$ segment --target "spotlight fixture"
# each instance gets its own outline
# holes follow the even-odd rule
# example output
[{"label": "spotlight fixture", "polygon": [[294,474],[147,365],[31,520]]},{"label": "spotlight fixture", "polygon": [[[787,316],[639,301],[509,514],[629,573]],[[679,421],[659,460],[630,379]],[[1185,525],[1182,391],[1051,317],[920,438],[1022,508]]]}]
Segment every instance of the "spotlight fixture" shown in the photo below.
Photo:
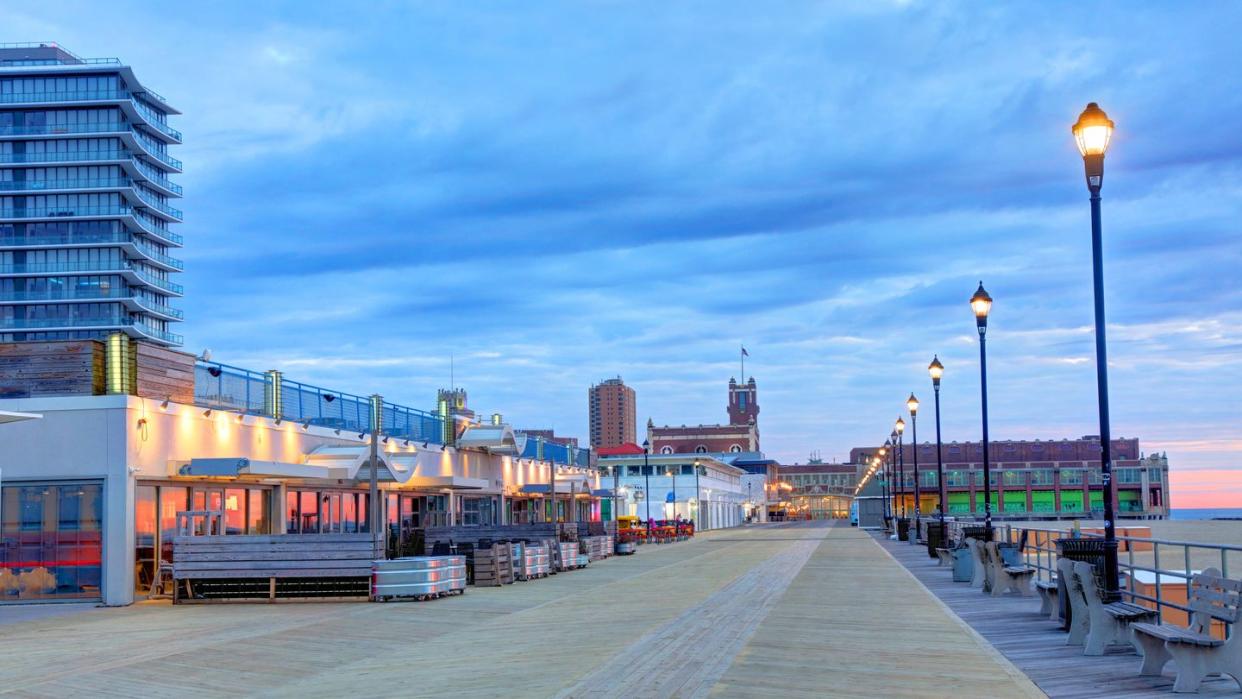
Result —
[{"label": "spotlight fixture", "polygon": [[361,439],[365,438],[365,437],[367,433],[365,431],[358,433],[357,437],[361,440]]},{"label": "spotlight fixture", "polygon": [[170,397],[166,397],[166,399],[160,405],[161,409],[165,409],[165,410],[169,407],[171,398]]},{"label": "spotlight fixture", "polygon": [[408,440],[405,440],[403,446],[408,447],[410,446],[410,440],[406,439]]},{"label": "spotlight fixture", "polygon": [[281,417],[277,417],[274,422],[275,427],[276,426],[280,426],[283,422],[283,418]]},{"label": "spotlight fixture", "polygon": [[311,421],[309,419],[305,421],[304,421],[302,425],[302,429],[304,430],[308,430],[310,425],[311,425]]},{"label": "spotlight fixture", "polygon": [[143,430],[147,426],[148,422],[147,418],[143,417],[139,418],[136,425],[139,430]]},{"label": "spotlight fixture", "polygon": [[335,428],[334,431],[335,435],[340,435],[342,431],[340,428]]},{"label": "spotlight fixture", "polygon": [[390,437],[386,436],[382,438],[382,443],[387,444],[389,440],[389,438]]},{"label": "spotlight fixture", "polygon": [[202,413],[204,417],[210,417],[213,413],[213,409],[208,408]]},{"label": "spotlight fixture", "polygon": [[323,398],[325,402],[329,403],[333,402],[336,398],[336,396],[329,394],[324,394]]},{"label": "spotlight fixture", "polygon": [[222,369],[218,366],[212,366],[207,369],[209,374],[213,377],[219,377],[222,373]]},{"label": "spotlight fixture", "polygon": [[428,441],[424,441],[422,445],[424,447],[422,448],[427,448],[429,443]]}]

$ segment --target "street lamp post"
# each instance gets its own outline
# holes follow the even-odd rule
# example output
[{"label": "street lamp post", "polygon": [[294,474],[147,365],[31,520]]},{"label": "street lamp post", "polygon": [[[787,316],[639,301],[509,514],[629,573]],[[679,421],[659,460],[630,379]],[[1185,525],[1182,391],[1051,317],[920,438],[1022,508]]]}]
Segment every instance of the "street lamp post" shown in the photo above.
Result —
[{"label": "street lamp post", "polygon": [[890,441],[886,440],[885,445],[879,449],[879,453],[882,458],[881,469],[881,476],[882,494],[884,505],[886,526],[894,514],[891,509],[892,486],[890,477],[889,466],[889,453],[891,445]]},{"label": "street lamp post", "polygon": [[669,466],[666,473],[672,480],[672,489],[671,493],[673,497],[672,519],[677,520],[677,504],[676,481],[675,482],[676,474],[675,470],[678,466]]},{"label": "street lamp post", "polygon": [[[694,523],[696,532],[700,529],[700,514],[702,506],[700,487],[700,475],[701,465],[697,458],[694,463],[695,487],[695,512]],[[748,494],[750,485],[748,481]]]},{"label": "street lamp post", "polygon": [[935,397],[935,411],[937,458],[937,482],[939,494],[939,518],[941,526],[941,536],[944,537],[944,527],[945,515],[947,510],[946,489],[943,472],[940,418],[940,384],[944,368],[935,354],[933,360],[929,366],[929,373],[932,379]]},{"label": "street lamp post", "polygon": [[642,445],[644,452],[644,462],[643,472],[645,485],[644,490],[644,501],[645,517],[648,533],[648,544],[652,533],[652,529],[650,517],[650,495],[649,476],[650,470],[649,461],[650,445],[649,441],[645,440]]},{"label": "street lamp post", "polygon": [[990,464],[988,426],[986,348],[986,338],[987,318],[993,301],[980,282],[978,289],[969,301],[975,315],[980,344],[981,400],[983,464],[985,519],[986,536],[990,542],[992,536],[991,488],[990,477]]},{"label": "street lamp post", "polygon": [[611,466],[614,482],[614,486],[612,496],[613,521],[619,521],[619,514],[618,510],[619,504],[618,500],[619,482],[619,472],[620,466],[615,464]]},{"label": "street lamp post", "polygon": [[904,476],[904,446],[903,435],[905,427],[904,420],[899,416],[895,424],[895,428],[897,449],[898,477],[901,511],[901,515],[903,518],[907,517],[908,512],[905,498],[906,492]]},{"label": "street lamp post", "polygon": [[914,506],[915,520],[915,534],[911,542],[916,542],[920,531],[921,517],[921,510],[920,499],[921,491],[920,476],[918,468],[917,416],[919,402],[912,392],[907,401],[907,406],[911,419],[913,455]]},{"label": "street lamp post", "polygon": [[1119,587],[1117,557],[1117,545],[1115,537],[1114,486],[1112,479],[1111,443],[1107,372],[1100,191],[1102,186],[1104,157],[1110,142],[1115,123],[1093,102],[1088,105],[1071,129],[1084,161],[1086,180],[1090,195],[1093,265],[1094,312],[1101,464],[1105,523],[1104,552],[1105,556],[1104,587],[1109,600],[1117,599]]}]

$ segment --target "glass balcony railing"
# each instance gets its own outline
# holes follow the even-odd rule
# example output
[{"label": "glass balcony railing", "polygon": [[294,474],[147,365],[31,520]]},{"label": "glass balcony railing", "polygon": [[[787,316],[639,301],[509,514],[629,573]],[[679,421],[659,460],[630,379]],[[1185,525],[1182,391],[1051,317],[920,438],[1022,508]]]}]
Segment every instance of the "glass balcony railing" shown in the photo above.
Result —
[{"label": "glass balcony railing", "polygon": [[125,260],[97,260],[84,262],[21,263],[11,264],[0,264],[0,274],[48,274],[94,272],[109,273],[113,272],[118,273],[132,270]]},{"label": "glass balcony railing", "polygon": [[167,343],[176,345],[180,345],[184,344],[184,339],[182,335],[160,330],[140,322],[135,322],[131,324],[141,332],[149,336]]},{"label": "glass balcony railing", "polygon": [[133,325],[133,320],[126,316],[108,316],[110,317],[87,318],[52,318],[24,319],[10,318],[0,319],[0,330],[44,329],[55,328],[102,327],[128,325]]},{"label": "glass balcony railing", "polygon": [[128,160],[134,157],[129,151],[114,149],[94,151],[79,150],[56,152],[0,153],[0,164],[32,164],[78,162],[95,162]]},{"label": "glass balcony railing", "polygon": [[143,214],[134,212],[134,219],[143,231],[168,242],[179,246],[183,244],[183,237],[170,231],[162,222]]},{"label": "glass balcony railing", "polygon": [[160,278],[128,260],[94,260],[82,262],[59,262],[0,264],[0,274],[21,274],[42,275],[68,273],[118,273],[131,272],[143,282],[177,295],[182,295],[184,291],[183,286]]},{"label": "glass balcony railing", "polygon": [[147,205],[179,221],[183,220],[183,215],[182,211],[159,201],[157,197],[144,191],[140,188],[135,187],[135,191],[140,199]]},{"label": "glass balcony railing", "polygon": [[184,320],[184,313],[179,309],[154,302],[138,295],[130,289],[121,288],[108,290],[85,290],[76,292],[72,290],[52,290],[37,292],[16,292],[0,293],[0,303],[24,303],[71,302],[130,301],[140,308],[147,312],[161,315],[179,320]]},{"label": "glass balcony railing", "polygon": [[139,172],[151,182],[156,185],[179,196],[183,194],[183,190],[181,186],[174,183],[167,179],[161,171],[151,167],[139,158],[133,158],[132,160]]},{"label": "glass balcony railing", "polygon": [[117,177],[119,178],[51,180],[0,181],[0,192],[9,191],[36,191],[86,189],[115,189],[133,186],[132,182],[129,178]]},{"label": "glass balcony railing", "polygon": [[132,270],[142,281],[153,286],[163,289],[173,294],[180,295],[184,294],[184,288],[182,285],[170,282],[159,278],[151,274],[137,265],[127,264],[128,268]]},{"label": "glass balcony railing", "polygon": [[70,289],[51,289],[43,291],[5,292],[0,294],[0,302],[17,303],[37,303],[53,301],[76,301],[83,302],[133,299],[133,292],[127,288],[107,289],[100,289],[96,288],[77,291]]},{"label": "glass balcony railing", "polygon": [[122,216],[130,216],[134,215],[132,207],[120,205],[112,206],[79,206],[62,208],[58,207],[34,207],[21,209],[15,208],[6,208],[0,209],[0,219],[56,218],[91,217]]},{"label": "glass balcony railing", "polygon": [[159,314],[179,320],[184,320],[184,314],[182,310],[165,305],[156,303],[148,299],[138,296],[132,298],[139,307],[149,312]]},{"label": "glass balcony railing", "polygon": [[15,236],[0,236],[0,248],[23,247],[46,247],[104,245],[111,244],[122,245],[129,244],[146,256],[178,271],[184,271],[184,262],[172,257],[152,246],[128,231],[110,231],[95,233],[74,233],[61,235]]},{"label": "glass balcony railing", "polygon": [[32,319],[0,318],[0,331],[25,330],[45,330],[55,328],[99,328],[132,327],[139,332],[161,341],[173,344],[183,344],[183,336],[155,328],[127,316],[109,316],[94,318],[48,318]]},{"label": "glass balcony railing", "polygon": [[0,94],[0,104],[31,104],[100,101],[129,101],[143,118],[145,123],[158,130],[178,142],[182,140],[181,132],[168,126],[156,112],[136,98],[134,94],[124,90],[84,90],[78,91],[29,92],[25,93],[10,93]]},{"label": "glass balcony railing", "polygon": [[160,252],[153,248],[134,239],[133,242],[134,246],[145,255],[154,260],[180,271],[184,271],[184,262]]},{"label": "glass balcony railing", "polygon": [[54,124],[20,126],[0,126],[0,136],[63,136],[115,133],[131,133],[145,154],[156,159],[177,170],[181,170],[183,166],[181,161],[168,155],[157,148],[155,144],[148,142],[145,137],[130,124],[122,122]]}]

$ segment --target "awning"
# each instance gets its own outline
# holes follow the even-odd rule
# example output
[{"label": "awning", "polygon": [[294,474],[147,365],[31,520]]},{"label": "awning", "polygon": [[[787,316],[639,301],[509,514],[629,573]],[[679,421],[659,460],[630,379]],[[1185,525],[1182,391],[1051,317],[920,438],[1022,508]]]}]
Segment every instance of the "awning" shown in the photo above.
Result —
[{"label": "awning", "polygon": [[457,441],[457,448],[475,448],[486,449],[491,453],[514,454],[518,452],[515,435],[509,425],[497,425],[483,424],[469,427]]},{"label": "awning", "polygon": [[44,416],[40,414],[28,413],[0,410],[0,424],[10,423],[36,419],[40,419]]},{"label": "awning", "polygon": [[298,478],[340,480],[349,477],[346,468],[270,461],[260,461],[239,457],[237,458],[197,458],[181,465],[176,471],[177,475],[191,477],[232,477],[249,476],[267,478]]},{"label": "awning", "polygon": [[[545,483],[539,483],[535,484],[525,484],[519,489],[520,494],[538,495],[546,496],[549,492],[549,484]],[[565,483],[558,478],[556,493],[567,495],[571,493],[578,494],[587,494],[587,488],[577,487],[582,484],[576,484],[572,491],[569,483]],[[590,491],[593,496],[600,491]],[[609,494],[602,497],[611,497]]]}]

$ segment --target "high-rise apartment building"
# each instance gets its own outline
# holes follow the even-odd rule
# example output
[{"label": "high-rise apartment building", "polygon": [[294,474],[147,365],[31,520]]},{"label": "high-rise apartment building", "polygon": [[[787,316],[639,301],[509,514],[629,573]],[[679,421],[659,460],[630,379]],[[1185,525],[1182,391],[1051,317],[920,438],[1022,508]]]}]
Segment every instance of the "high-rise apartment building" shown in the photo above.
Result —
[{"label": "high-rise apartment building", "polygon": [[588,393],[591,446],[595,448],[610,447],[636,442],[636,414],[635,391],[624,384],[621,378],[617,377],[591,386]]},{"label": "high-rise apartment building", "polygon": [[81,58],[53,43],[0,45],[0,342],[14,341],[100,338],[117,331],[164,346],[181,346],[182,338],[169,329],[184,316],[171,300],[182,295],[182,286],[171,280],[184,266],[172,253],[183,240],[169,228],[182,220],[182,213],[168,203],[183,193],[168,177],[181,171],[182,163],[168,154],[168,146],[181,143],[181,133],[167,124],[168,115],[180,114],[165,99],[140,83],[130,67],[113,58]]}]

